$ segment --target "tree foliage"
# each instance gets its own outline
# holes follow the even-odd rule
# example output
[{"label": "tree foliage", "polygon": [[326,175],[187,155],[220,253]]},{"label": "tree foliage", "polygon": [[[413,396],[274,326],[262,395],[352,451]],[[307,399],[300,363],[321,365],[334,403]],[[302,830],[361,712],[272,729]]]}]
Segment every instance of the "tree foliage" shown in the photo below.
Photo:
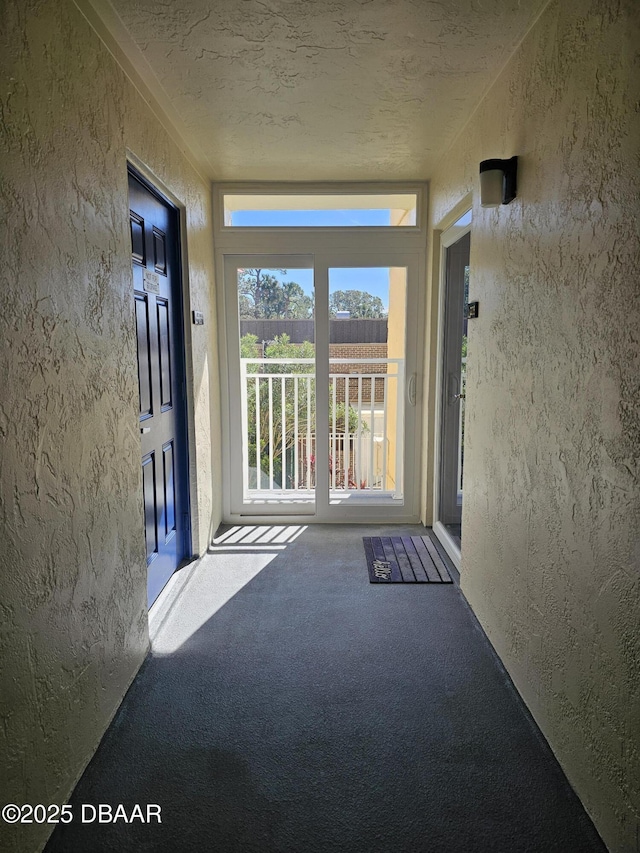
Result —
[{"label": "tree foliage", "polygon": [[288,270],[282,269],[265,271],[259,268],[238,270],[239,311],[241,319],[306,319],[313,315],[313,301],[296,282],[283,282],[272,273],[276,272],[285,275]]},{"label": "tree foliage", "polygon": [[258,344],[258,337],[254,334],[248,333],[240,338],[240,354],[241,358],[260,358],[260,352]]},{"label": "tree foliage", "polygon": [[364,291],[356,290],[339,290],[331,294],[329,298],[329,308],[330,316],[335,317],[338,311],[350,311],[350,318],[372,318],[377,319],[387,317],[382,300],[378,297]]},{"label": "tree foliage", "polygon": [[[284,332],[268,343],[265,348],[265,359],[315,359],[315,349],[314,344],[308,341],[299,344],[291,343],[289,336]],[[264,365],[264,371],[268,373],[315,373],[314,364],[293,364],[284,364]]]},{"label": "tree foliage", "polygon": [[[307,319],[313,316],[314,303],[312,297],[306,294],[300,285],[292,281],[282,281],[275,274],[286,275],[287,269],[266,270],[259,268],[238,270],[239,313],[241,319]],[[387,316],[381,298],[364,291],[351,289],[335,291],[329,298],[329,315],[335,317],[338,311],[350,311],[350,318],[383,318]]]}]

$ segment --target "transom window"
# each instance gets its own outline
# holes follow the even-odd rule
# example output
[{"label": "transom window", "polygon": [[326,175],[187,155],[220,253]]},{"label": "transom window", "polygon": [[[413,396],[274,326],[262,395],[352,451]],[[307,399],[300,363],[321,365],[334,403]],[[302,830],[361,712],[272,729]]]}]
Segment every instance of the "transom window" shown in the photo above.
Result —
[{"label": "transom window", "polygon": [[349,193],[331,194],[327,193],[297,194],[224,193],[223,198],[225,227],[241,228],[246,227],[270,228],[325,227],[351,228],[364,227],[386,228],[393,227],[417,227],[418,193]]}]

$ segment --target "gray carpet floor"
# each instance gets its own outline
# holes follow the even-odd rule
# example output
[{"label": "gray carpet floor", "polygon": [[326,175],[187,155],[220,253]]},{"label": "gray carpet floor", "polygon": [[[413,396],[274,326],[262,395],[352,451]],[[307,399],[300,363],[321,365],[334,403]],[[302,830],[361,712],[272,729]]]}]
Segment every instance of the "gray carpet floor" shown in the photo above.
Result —
[{"label": "gray carpet floor", "polygon": [[210,851],[217,853],[583,853],[606,850],[545,742],[518,697],[456,585],[373,585],[368,582],[362,536],[426,533],[425,528],[336,525],[291,529],[253,529],[224,533],[211,553],[192,569],[176,600],[158,615],[153,648],[73,795],[74,812],[83,804],[160,804],[163,824],[59,824],[46,849],[50,853],[100,853],[104,851]]}]

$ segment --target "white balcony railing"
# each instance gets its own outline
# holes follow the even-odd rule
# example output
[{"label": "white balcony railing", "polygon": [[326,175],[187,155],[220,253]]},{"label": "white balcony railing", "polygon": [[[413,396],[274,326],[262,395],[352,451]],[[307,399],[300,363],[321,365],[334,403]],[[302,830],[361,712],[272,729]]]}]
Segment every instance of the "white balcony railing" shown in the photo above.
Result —
[{"label": "white balcony railing", "polygon": [[[278,359],[242,358],[241,363],[243,462],[243,490],[246,500],[261,494],[291,496],[295,493],[311,493],[315,487],[316,440],[315,419],[315,368],[313,359]],[[333,369],[329,378],[329,484],[331,490],[367,494],[402,493],[404,361],[400,359],[353,359],[344,357],[329,359]]]}]

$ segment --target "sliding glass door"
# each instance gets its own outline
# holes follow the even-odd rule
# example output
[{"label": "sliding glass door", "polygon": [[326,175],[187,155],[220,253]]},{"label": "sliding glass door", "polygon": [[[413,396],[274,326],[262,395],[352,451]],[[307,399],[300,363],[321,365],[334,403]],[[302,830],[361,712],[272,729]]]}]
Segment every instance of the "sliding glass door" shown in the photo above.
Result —
[{"label": "sliding glass door", "polygon": [[235,515],[256,517],[314,515],[320,520],[416,517],[415,462],[417,419],[416,318],[409,309],[412,287],[417,287],[417,263],[414,257],[322,253],[311,255],[228,255],[225,259],[227,362],[229,372],[231,511]]},{"label": "sliding glass door", "polygon": [[268,513],[306,514],[315,512],[316,375],[314,278],[312,258],[303,256],[233,256],[226,259],[228,365],[230,381],[231,453],[231,499],[234,512],[263,514]]},{"label": "sliding glass door", "polygon": [[331,503],[398,501],[404,500],[404,395],[406,371],[406,311],[407,267],[374,266],[368,267],[330,267],[329,272],[329,474]]}]

